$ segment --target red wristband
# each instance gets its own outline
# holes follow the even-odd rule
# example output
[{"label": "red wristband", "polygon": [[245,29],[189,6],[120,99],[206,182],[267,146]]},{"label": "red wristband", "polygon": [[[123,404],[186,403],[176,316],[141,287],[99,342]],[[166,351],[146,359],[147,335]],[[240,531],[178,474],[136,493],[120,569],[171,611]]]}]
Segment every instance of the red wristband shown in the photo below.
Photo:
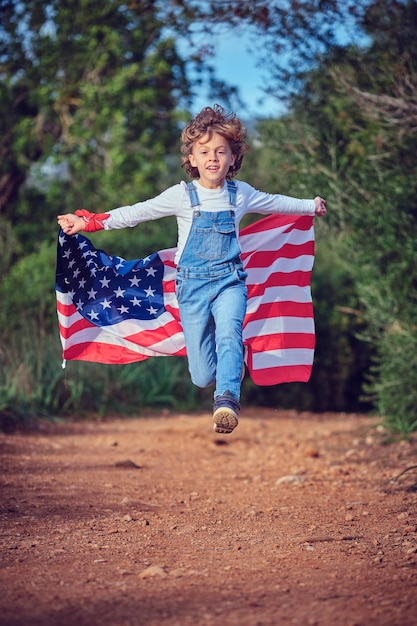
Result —
[{"label": "red wristband", "polygon": [[99,214],[89,212],[84,209],[74,211],[76,216],[82,217],[85,223],[83,230],[86,232],[95,232],[104,229],[104,221],[108,219],[110,215],[109,213],[105,213]]}]

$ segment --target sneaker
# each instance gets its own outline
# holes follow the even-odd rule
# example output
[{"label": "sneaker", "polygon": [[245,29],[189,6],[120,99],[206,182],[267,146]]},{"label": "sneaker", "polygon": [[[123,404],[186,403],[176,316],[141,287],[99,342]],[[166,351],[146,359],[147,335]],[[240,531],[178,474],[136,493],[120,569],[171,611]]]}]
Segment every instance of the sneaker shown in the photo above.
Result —
[{"label": "sneaker", "polygon": [[214,423],[213,428],[215,432],[222,434],[229,434],[235,429],[238,424],[238,417],[235,411],[228,407],[221,407],[216,409],[213,415],[213,421]]},{"label": "sneaker", "polygon": [[239,402],[235,398],[228,390],[223,394],[219,395],[214,398],[214,410],[213,417],[214,425],[213,427],[215,432],[222,434],[230,434],[238,424],[238,412],[240,408]]}]

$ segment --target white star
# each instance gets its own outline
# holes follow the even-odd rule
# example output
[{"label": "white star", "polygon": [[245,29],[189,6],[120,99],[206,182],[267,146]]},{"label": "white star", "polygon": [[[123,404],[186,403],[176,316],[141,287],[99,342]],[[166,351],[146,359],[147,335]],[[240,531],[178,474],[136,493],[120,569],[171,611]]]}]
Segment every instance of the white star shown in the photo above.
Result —
[{"label": "white star", "polygon": [[73,273],[73,278],[77,278],[80,273],[80,269],[78,267]]},{"label": "white star", "polygon": [[123,297],[124,295],[125,290],[124,290],[119,287],[118,286],[117,290],[113,290],[117,298],[118,297]]},{"label": "white star", "polygon": [[121,315],[125,313],[128,313],[129,311],[129,309],[123,305],[122,305],[118,308],[118,312],[119,311]]},{"label": "white star", "polygon": [[107,288],[109,286],[110,280],[104,277],[104,278],[99,281],[101,284],[102,288],[106,287]]},{"label": "white star", "polygon": [[100,303],[102,304],[103,310],[107,308],[111,308],[111,302],[106,299],[104,299],[104,301]]},{"label": "white star", "polygon": [[76,263],[75,259],[73,259],[69,262],[68,267],[70,270],[74,265]]},{"label": "white star", "polygon": [[141,306],[141,300],[139,300],[135,295],[132,301],[131,299],[130,301],[134,306]]},{"label": "white star", "polygon": [[59,243],[62,248],[63,245],[66,241],[66,239],[64,235],[60,235],[59,238]]},{"label": "white star", "polygon": [[118,257],[119,259],[119,263],[115,266],[117,270],[118,269],[120,268],[123,267],[124,263],[124,261]]},{"label": "white star", "polygon": [[62,253],[63,257],[68,259],[69,258],[71,254],[71,250],[69,249],[67,250]]},{"label": "white star", "polygon": [[149,267],[151,268],[146,268],[147,276],[151,276],[154,277],[157,270],[153,267]]},{"label": "white star", "polygon": [[97,272],[97,269],[98,268],[94,267],[90,269],[90,276],[91,276],[95,277]]},{"label": "white star", "polygon": [[94,299],[97,293],[97,291],[92,288],[90,291],[87,291],[89,298],[90,299]]},{"label": "white star", "polygon": [[98,313],[92,310],[87,314],[89,315],[91,320],[97,320],[99,316],[98,317]]},{"label": "white star", "polygon": [[153,289],[149,286],[146,290],[145,288],[145,293],[147,297],[153,297],[155,293],[155,289]]},{"label": "white star", "polygon": [[129,279],[130,283],[131,283],[131,287],[133,286],[137,287],[141,281],[141,279],[136,276],[133,278]]},{"label": "white star", "polygon": [[86,281],[84,278],[83,279],[82,278],[80,282],[79,280],[79,288],[82,289],[84,288]]},{"label": "white star", "polygon": [[75,305],[78,310],[81,310],[82,309],[84,305],[82,301],[79,298],[79,300]]},{"label": "white star", "polygon": [[153,307],[152,306],[146,310],[152,315],[156,315],[158,311]]},{"label": "white star", "polygon": [[144,264],[150,261],[150,256],[147,257],[143,259],[143,264]]},{"label": "white star", "polygon": [[81,241],[79,244],[79,248],[82,250],[87,244],[87,242],[85,241]]}]

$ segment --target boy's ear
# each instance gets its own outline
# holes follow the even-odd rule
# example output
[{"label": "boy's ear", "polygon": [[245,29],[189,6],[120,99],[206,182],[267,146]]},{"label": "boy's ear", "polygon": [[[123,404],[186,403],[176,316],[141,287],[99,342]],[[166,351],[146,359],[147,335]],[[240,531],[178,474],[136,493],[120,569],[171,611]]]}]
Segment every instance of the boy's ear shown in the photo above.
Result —
[{"label": "boy's ear", "polygon": [[188,156],[189,161],[192,167],[196,167],[196,161],[194,156],[191,152]]}]

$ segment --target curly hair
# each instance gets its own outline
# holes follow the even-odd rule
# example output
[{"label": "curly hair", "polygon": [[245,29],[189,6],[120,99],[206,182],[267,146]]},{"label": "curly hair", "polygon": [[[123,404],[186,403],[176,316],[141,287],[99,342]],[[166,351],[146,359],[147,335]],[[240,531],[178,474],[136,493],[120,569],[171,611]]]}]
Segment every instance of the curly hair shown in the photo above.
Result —
[{"label": "curly hair", "polygon": [[181,166],[184,168],[191,178],[199,178],[198,168],[192,166],[189,159],[194,143],[207,134],[209,141],[215,132],[219,134],[228,141],[233,154],[235,155],[235,163],[231,165],[226,177],[229,181],[237,174],[242,164],[244,155],[250,148],[246,141],[246,129],[241,123],[234,112],[227,113],[224,108],[216,103],[213,108],[209,107],[203,108],[187,125],[184,129],[181,136],[182,143],[181,147],[182,159]]}]

